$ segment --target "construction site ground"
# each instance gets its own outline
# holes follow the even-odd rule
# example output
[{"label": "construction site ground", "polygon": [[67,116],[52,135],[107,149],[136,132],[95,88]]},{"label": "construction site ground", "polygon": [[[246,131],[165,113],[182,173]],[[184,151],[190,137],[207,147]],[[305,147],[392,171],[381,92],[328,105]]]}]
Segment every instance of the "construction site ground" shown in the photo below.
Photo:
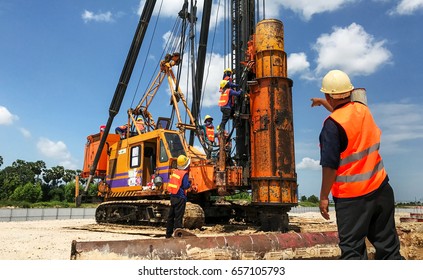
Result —
[{"label": "construction site ground", "polygon": [[[56,220],[9,222],[0,222],[0,260],[70,260],[71,240],[84,241],[125,240],[156,238],[164,238],[165,229],[161,227],[99,225],[92,219],[83,219],[81,220]],[[423,222],[401,222],[400,217],[410,217],[407,213],[396,214],[396,223],[401,242],[401,253],[408,260],[423,260]],[[301,232],[313,232],[336,231],[335,213],[331,213],[331,218],[328,222],[322,218],[319,213],[311,213],[290,214],[290,231]],[[231,224],[229,225],[207,225],[200,229],[191,231],[194,235],[201,236],[232,235],[257,234],[261,232],[254,227],[241,224]]]}]

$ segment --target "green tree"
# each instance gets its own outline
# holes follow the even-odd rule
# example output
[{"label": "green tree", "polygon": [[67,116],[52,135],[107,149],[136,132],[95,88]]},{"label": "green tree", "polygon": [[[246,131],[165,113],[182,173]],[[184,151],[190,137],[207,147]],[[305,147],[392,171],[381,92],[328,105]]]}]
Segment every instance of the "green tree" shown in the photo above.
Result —
[{"label": "green tree", "polygon": [[44,182],[43,187],[43,200],[46,201],[52,200],[59,201],[63,200],[64,198],[63,179],[62,179],[65,174],[65,169],[61,166],[57,166],[44,170],[42,178]]},{"label": "green tree", "polygon": [[50,189],[50,191],[48,193],[49,200],[54,201],[64,201],[65,199],[65,191],[63,186],[61,187],[57,187]]},{"label": "green tree", "polygon": [[75,200],[75,182],[68,182],[64,187],[64,196],[66,201],[69,202],[74,202]]},{"label": "green tree", "polygon": [[307,200],[307,198],[304,194],[303,197],[302,195],[300,199],[301,201],[302,202],[308,201]]},{"label": "green tree", "polygon": [[0,171],[0,199],[8,199],[13,193],[17,187],[30,183],[34,184],[37,180],[37,176],[42,172],[42,167],[45,166],[45,163],[41,161],[34,163],[18,159],[9,166],[4,169]]},{"label": "green tree", "polygon": [[[45,162],[40,160],[33,162],[28,162],[18,159],[9,166],[0,171],[0,200],[5,200],[10,199],[13,194],[13,200],[21,200],[21,197],[28,193],[27,196],[31,196],[29,191],[29,183],[37,189],[40,187],[42,192],[42,199],[37,198],[37,201],[46,201],[53,200],[60,201],[67,200],[74,201],[74,183],[76,175],[80,174],[82,170],[76,170],[66,169],[61,166],[56,166],[51,168],[47,168]],[[71,183],[73,183],[72,193],[65,186]],[[80,178],[80,184],[83,185],[86,179]],[[3,159],[0,155],[0,167],[3,163]],[[32,196],[31,201],[35,200]],[[89,191],[91,191],[91,187],[90,185]],[[96,191],[91,192],[96,193]]]},{"label": "green tree", "polygon": [[314,203],[318,203],[319,201],[319,200],[315,195],[311,195],[307,200],[308,200],[308,202]]},{"label": "green tree", "polygon": [[62,178],[62,181],[66,184],[75,180],[76,175],[80,174],[81,172],[81,170],[74,170],[66,169],[65,171],[64,169],[64,174]]},{"label": "green tree", "polygon": [[62,178],[63,178],[65,174],[65,170],[63,166],[58,166],[47,169],[46,169],[43,175],[43,179],[45,183],[52,187],[57,187],[63,184],[63,182]]},{"label": "green tree", "polygon": [[24,185],[18,186],[10,197],[11,200],[20,201],[25,201],[33,203],[40,201],[41,201],[42,197],[42,193],[41,184],[38,182],[34,184],[29,182]]}]

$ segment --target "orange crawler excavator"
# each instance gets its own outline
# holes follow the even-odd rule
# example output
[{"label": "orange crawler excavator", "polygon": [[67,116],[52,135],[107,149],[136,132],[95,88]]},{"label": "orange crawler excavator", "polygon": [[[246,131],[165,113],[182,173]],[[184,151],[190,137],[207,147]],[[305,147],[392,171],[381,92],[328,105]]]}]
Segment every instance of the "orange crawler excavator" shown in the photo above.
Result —
[{"label": "orange crawler excavator", "polygon": [[[146,29],[156,1],[147,0],[119,82],[109,110],[109,119],[103,132],[88,136],[82,177],[88,178],[87,188],[92,180],[98,180],[98,191],[104,201],[96,208],[95,219],[99,223],[163,225],[166,221],[169,205],[167,186],[172,169],[176,167],[176,158],[182,154],[191,157],[190,179],[197,188],[188,194],[188,201],[184,219],[184,227],[188,229],[200,228],[207,222],[226,223],[231,220],[254,224],[262,230],[273,232],[265,235],[246,238],[257,245],[250,247],[249,242],[241,242],[240,237],[233,237],[233,245],[217,240],[213,242],[186,235],[184,231],[174,233],[184,239],[174,243],[174,252],[181,252],[181,248],[186,248],[186,241],[198,244],[205,248],[231,247],[234,251],[254,249],[256,258],[264,258],[263,250],[273,251],[314,246],[320,244],[337,244],[337,234],[311,233],[307,234],[287,233],[289,223],[288,211],[299,202],[295,168],[292,93],[293,82],[287,76],[287,56],[284,50],[284,38],[283,23],[275,18],[254,22],[254,1],[234,1],[231,8],[233,17],[244,21],[232,20],[233,69],[236,74],[234,78],[244,93],[237,99],[231,134],[235,133],[236,152],[225,151],[225,140],[222,133],[219,137],[220,145],[216,159],[205,155],[210,149],[201,137],[197,137],[205,152],[194,148],[193,135],[200,136],[198,121],[206,42],[212,1],[204,1],[203,16],[194,86],[192,109],[190,109],[172,69],[180,66],[182,53],[178,52],[169,53],[160,63],[159,73],[136,107],[128,110],[128,129],[124,138],[108,132],[114,117],[118,112]],[[129,257],[153,258],[189,258],[186,253],[175,255],[168,250],[164,253],[160,251],[164,241],[131,241],[73,242],[71,259],[80,259],[88,252],[95,250],[126,254],[131,247]],[[156,122],[148,109],[165,77],[168,81],[171,94],[170,109],[176,116],[177,122],[172,128],[172,117],[159,117]],[[251,202],[245,204],[226,201],[224,197],[243,191],[251,195]],[[195,6],[188,12],[188,1],[184,2],[183,10],[178,14],[189,23],[195,22]],[[187,113],[189,123],[182,122],[180,106]],[[141,118],[145,126],[145,131],[141,131],[134,123]],[[85,194],[81,193],[76,199],[79,203]],[[187,130],[191,132],[191,137],[186,137]]]}]

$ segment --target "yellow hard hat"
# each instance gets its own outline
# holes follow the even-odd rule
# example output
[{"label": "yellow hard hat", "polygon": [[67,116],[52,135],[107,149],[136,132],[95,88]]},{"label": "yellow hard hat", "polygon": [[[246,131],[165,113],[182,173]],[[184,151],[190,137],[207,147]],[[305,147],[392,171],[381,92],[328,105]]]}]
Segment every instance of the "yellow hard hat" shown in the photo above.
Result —
[{"label": "yellow hard hat", "polygon": [[213,119],[210,115],[206,115],[204,119],[204,123],[205,121],[206,123],[207,119],[211,119],[212,122],[213,120]]},{"label": "yellow hard hat", "polygon": [[322,81],[322,86],[320,91],[327,94],[331,95],[332,98],[337,99],[341,99],[349,96],[354,87],[351,82],[349,77],[345,72],[338,70],[330,70],[324,77]]},{"label": "yellow hard hat", "polygon": [[190,164],[190,160],[187,156],[183,155],[179,155],[181,156],[178,156],[177,161],[177,168],[181,170],[182,170],[186,169],[189,165]]},{"label": "yellow hard hat", "polygon": [[228,81],[226,80],[222,80],[220,83],[220,88],[223,88],[227,85]]},{"label": "yellow hard hat", "polygon": [[232,69],[230,68],[226,68],[224,71],[224,73],[228,72],[232,73]]}]

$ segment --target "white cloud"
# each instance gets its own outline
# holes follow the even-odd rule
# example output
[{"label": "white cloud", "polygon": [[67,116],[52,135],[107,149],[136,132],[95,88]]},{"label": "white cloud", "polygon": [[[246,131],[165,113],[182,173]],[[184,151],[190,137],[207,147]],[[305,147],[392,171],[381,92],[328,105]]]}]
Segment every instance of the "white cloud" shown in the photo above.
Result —
[{"label": "white cloud", "polygon": [[73,159],[64,142],[60,141],[55,142],[50,140],[46,138],[40,138],[37,144],[37,149],[42,155],[59,162],[57,164],[69,169],[77,169],[78,167],[75,159]]},{"label": "white cloud", "polygon": [[321,169],[319,161],[308,157],[306,157],[302,159],[301,162],[296,165],[296,168],[300,170],[302,169],[319,170]]},{"label": "white cloud", "polygon": [[299,72],[302,72],[306,70],[309,70],[310,64],[307,60],[307,57],[305,53],[301,52],[302,53],[293,53],[288,56],[288,72],[293,75]]},{"label": "white cloud", "polygon": [[30,131],[26,129],[21,127],[20,129],[19,127],[19,130],[24,137],[26,138],[30,138],[31,136],[31,135]]},{"label": "white cloud", "polygon": [[228,61],[228,59],[219,54],[214,53],[212,54],[207,54],[205,71],[204,74],[204,81],[206,82],[204,91],[203,92],[203,107],[210,107],[217,106],[219,98],[220,98],[219,85],[222,78],[225,61]]},{"label": "white cloud", "polygon": [[314,80],[316,79],[310,69],[310,64],[307,59],[307,55],[305,53],[301,52],[302,53],[293,53],[289,55],[287,59],[288,69],[288,76],[290,77],[296,75],[300,75],[300,78],[307,80]]},{"label": "white cloud", "polygon": [[423,10],[423,0],[401,0],[395,8],[388,13],[391,15],[409,15],[413,14],[419,10]]},{"label": "white cloud", "polygon": [[90,11],[86,10],[85,10],[81,16],[85,23],[92,21],[99,22],[113,22],[114,20],[111,12],[100,13],[96,14]]},{"label": "white cloud", "polygon": [[[357,2],[357,0],[330,0],[332,1],[324,0],[316,0],[312,1],[306,0],[278,0],[276,1],[267,1],[269,2],[273,2],[281,5],[301,15],[303,19],[307,21],[310,20],[313,15],[325,12],[332,12],[342,8],[346,6],[347,4]],[[266,2],[266,17],[269,10]],[[273,11],[278,9],[272,8]]]},{"label": "white cloud", "polygon": [[13,122],[18,120],[20,118],[17,116],[12,114],[6,107],[2,106],[0,106],[0,125],[9,125],[13,124]]},{"label": "white cloud", "polygon": [[390,51],[384,47],[386,40],[377,41],[372,35],[367,33],[362,26],[352,22],[350,26],[343,28],[334,26],[332,34],[324,34],[319,37],[316,42],[314,48],[318,53],[316,70],[318,74],[330,69],[337,68],[346,71],[350,76],[359,75],[370,75],[383,65],[390,62],[392,55]]}]

